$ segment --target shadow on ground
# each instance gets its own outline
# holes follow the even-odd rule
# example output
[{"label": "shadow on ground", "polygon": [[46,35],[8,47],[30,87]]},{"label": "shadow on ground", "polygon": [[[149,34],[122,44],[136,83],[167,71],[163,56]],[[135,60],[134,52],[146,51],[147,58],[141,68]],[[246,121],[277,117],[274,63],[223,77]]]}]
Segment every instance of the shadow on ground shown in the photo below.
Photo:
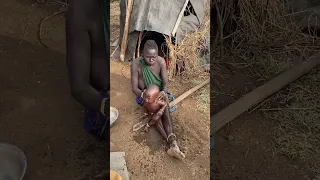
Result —
[{"label": "shadow on ground", "polygon": [[97,142],[89,135],[84,130],[82,126],[82,108],[74,101],[70,95],[65,60],[65,55],[22,40],[4,36],[0,36],[0,141],[16,145],[25,152],[28,160],[28,167],[25,180],[41,180],[46,179],[50,180],[91,179],[96,172],[100,171],[106,167],[104,144]]}]

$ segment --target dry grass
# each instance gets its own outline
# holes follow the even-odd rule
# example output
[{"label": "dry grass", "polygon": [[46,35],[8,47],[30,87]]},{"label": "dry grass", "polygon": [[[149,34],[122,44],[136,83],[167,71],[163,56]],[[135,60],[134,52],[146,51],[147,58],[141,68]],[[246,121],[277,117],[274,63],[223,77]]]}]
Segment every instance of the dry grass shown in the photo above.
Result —
[{"label": "dry grass", "polygon": [[[221,1],[217,3],[221,19],[218,17],[218,33],[211,47],[212,55],[215,59],[213,63],[221,65],[227,63],[232,65],[236,68],[248,68],[262,82],[272,79],[297,62],[302,61],[306,59],[320,50],[320,39],[316,36],[315,32],[309,31],[308,35],[301,31],[302,27],[300,22],[296,21],[296,14],[289,9],[282,0],[240,0],[235,8],[232,4],[233,1]],[[274,139],[280,153],[292,159],[299,159],[307,162],[312,167],[319,167],[320,158],[319,154],[320,144],[320,94],[316,93],[320,87],[320,70],[318,69],[300,79],[270,98],[260,107],[267,118],[275,121],[278,126],[274,130]],[[320,171],[314,172],[310,169],[314,176],[308,179],[319,179]],[[221,34],[222,26],[224,32],[230,32]],[[311,15],[307,15],[305,19],[309,19]],[[236,9],[239,13],[234,13]]]},{"label": "dry grass", "polygon": [[[300,23],[294,20],[297,13],[292,13],[282,0],[244,0],[238,1],[238,5],[229,11],[225,9],[233,6],[228,3],[220,4],[219,8],[221,12],[221,24],[225,32],[230,32],[230,34],[222,34],[218,33],[213,43],[215,47],[212,47],[213,52],[216,56],[216,62],[221,63],[224,58],[232,59],[237,63],[245,63],[248,65],[255,65],[257,58],[263,58],[272,56],[273,59],[289,62],[296,61],[299,56],[298,60],[303,60],[307,58],[315,52],[320,50],[320,42],[318,37],[311,31],[309,35],[302,33]],[[235,14],[235,10],[239,10],[239,14]],[[233,2],[231,1],[223,1],[226,2]],[[233,22],[233,25],[228,22]]]},{"label": "dry grass", "polygon": [[[170,59],[169,71],[168,74],[170,79],[171,79],[180,72],[180,69],[184,68],[183,74],[189,76],[193,76],[201,72],[201,61],[206,61],[207,59],[209,65],[209,51],[210,19],[210,7],[208,2],[205,13],[205,17],[202,24],[199,29],[194,32],[187,34],[179,45],[173,45],[169,38],[166,38],[170,53],[169,55]],[[207,54],[203,55],[202,54],[202,58],[207,58],[205,59],[201,59],[201,53],[206,52],[207,50]]]},{"label": "dry grass", "polygon": [[[289,86],[272,97],[263,105],[261,110],[263,111],[266,117],[275,121],[278,125],[274,131],[274,139],[279,149],[280,153],[292,159],[299,159],[307,162],[312,167],[319,167],[320,157],[319,153],[320,147],[320,95],[317,90],[320,88],[320,69],[317,69]],[[320,172],[313,172],[315,177],[319,176]]]},{"label": "dry grass", "polygon": [[[312,176],[308,177],[309,179],[318,180],[320,177],[319,171],[314,171],[313,167],[319,167],[320,158],[319,154],[320,144],[320,98],[319,94],[312,92],[318,92],[320,78],[319,69],[318,72],[314,72],[291,84],[290,86],[274,95],[269,101],[268,103],[261,107],[261,108],[270,110],[264,112],[264,115],[269,119],[273,120],[278,125],[274,130],[274,134],[273,138],[280,154],[294,160],[304,161],[310,166],[309,171]],[[259,75],[262,81],[273,77],[280,73],[284,69],[286,69],[287,64],[283,62],[271,62],[268,68],[261,69],[261,73]]]},{"label": "dry grass", "polygon": [[208,85],[204,87],[198,92],[197,92],[196,96],[197,102],[197,109],[207,116],[210,116],[210,86]]}]

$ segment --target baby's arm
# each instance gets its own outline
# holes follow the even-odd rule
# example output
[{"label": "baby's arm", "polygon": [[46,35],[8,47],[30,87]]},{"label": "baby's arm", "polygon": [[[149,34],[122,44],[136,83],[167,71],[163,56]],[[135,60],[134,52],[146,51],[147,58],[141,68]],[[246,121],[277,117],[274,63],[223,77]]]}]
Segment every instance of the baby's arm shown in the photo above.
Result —
[{"label": "baby's arm", "polygon": [[160,119],[162,116],[164,112],[164,111],[168,104],[166,102],[158,100],[159,101],[154,102],[156,103],[160,106],[158,107],[161,107],[157,113],[152,115],[151,120],[149,123],[149,126],[155,125]]},{"label": "baby's arm", "polygon": [[167,103],[165,101],[159,100],[157,102],[160,107],[161,107],[157,113],[160,117],[162,116],[164,111],[167,106]]}]

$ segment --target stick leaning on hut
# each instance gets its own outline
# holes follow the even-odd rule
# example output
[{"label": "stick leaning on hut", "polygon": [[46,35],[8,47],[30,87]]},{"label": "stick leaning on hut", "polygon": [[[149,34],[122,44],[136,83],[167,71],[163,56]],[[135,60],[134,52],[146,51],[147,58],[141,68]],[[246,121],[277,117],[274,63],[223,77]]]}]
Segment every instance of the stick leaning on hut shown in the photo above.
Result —
[{"label": "stick leaning on hut", "polygon": [[126,11],[126,17],[124,29],[122,40],[121,46],[120,59],[123,63],[124,62],[126,49],[127,47],[127,41],[129,32],[129,28],[131,16],[131,14],[133,6],[133,0],[128,0],[128,5]]}]

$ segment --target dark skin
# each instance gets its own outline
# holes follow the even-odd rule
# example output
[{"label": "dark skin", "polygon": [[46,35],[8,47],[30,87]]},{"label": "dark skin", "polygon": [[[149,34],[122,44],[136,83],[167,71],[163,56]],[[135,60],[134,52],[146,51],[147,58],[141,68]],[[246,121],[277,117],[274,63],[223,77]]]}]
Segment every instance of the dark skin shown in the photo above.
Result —
[{"label": "dark skin", "polygon": [[[70,82],[70,86],[72,94],[77,101],[87,108],[91,108],[97,111],[100,111],[101,102],[103,98],[99,92],[103,90],[108,90],[109,95],[109,65],[107,61],[109,57],[106,50],[105,39],[101,17],[101,1],[97,0],[96,1],[84,0],[74,0],[70,6],[67,13],[66,18],[67,55],[67,64]],[[105,108],[105,113],[108,114],[109,108]]]},{"label": "dark skin", "polygon": [[144,105],[148,111],[148,112],[153,113],[157,113],[159,110],[160,109],[167,105],[167,103],[163,101],[163,100],[159,98],[160,94],[160,90],[159,89],[156,85],[153,85],[146,89],[146,90],[143,95],[144,101]]},{"label": "dark skin", "polygon": [[[140,60],[143,58],[150,67],[153,72],[162,80],[163,90],[166,94],[168,91],[168,78],[166,66],[165,61],[162,57],[158,56],[158,52],[157,49],[153,49],[144,47],[143,53],[144,51],[143,57],[138,58],[133,61],[131,67],[131,80],[132,90],[135,95],[139,96],[143,95],[140,89],[144,89],[146,88],[145,84],[143,80],[143,75],[141,69]],[[149,125],[156,125],[156,127],[159,132],[163,137],[163,138],[167,139],[168,135],[172,133],[172,122],[171,117],[169,111],[169,106],[162,106],[163,110],[158,113],[154,114],[152,117]],[[169,142],[170,144],[174,139],[170,137]],[[161,109],[159,108],[157,112]]]},{"label": "dark skin", "polygon": [[162,57],[158,56],[158,50],[156,49],[144,48],[144,52],[143,56],[136,59],[132,62],[131,69],[131,80],[132,90],[135,95],[140,96],[141,96],[142,92],[141,91],[142,89],[146,89],[143,79],[140,62],[141,59],[144,59],[146,63],[150,66],[151,70],[161,79],[162,79],[163,91],[167,93],[168,91],[168,78],[165,61]]},{"label": "dark skin", "polygon": [[[143,95],[145,102],[144,101],[144,106],[151,115],[151,118],[149,123],[147,124],[150,126],[156,125],[156,127],[160,134],[166,139],[168,136],[168,134],[172,133],[172,123],[170,115],[168,109],[169,104],[165,101],[159,98],[160,92],[159,88],[157,86],[153,85],[146,89],[146,90]],[[170,139],[170,143],[175,139]]]},{"label": "dark skin", "polygon": [[[107,97],[109,97],[109,92],[110,88],[109,81],[109,66],[108,61],[109,57],[104,40],[105,39],[101,17],[101,0],[73,0],[67,11],[66,18],[66,28],[67,50],[67,64],[70,84],[71,92],[74,98],[85,107],[93,109],[100,112],[101,104],[103,97],[99,92],[106,90],[108,92]],[[106,102],[105,114],[109,114],[108,101]],[[109,171],[102,173],[102,176],[109,177]],[[107,140],[109,135],[107,130],[104,134]],[[109,156],[107,156],[107,162],[109,162]],[[109,143],[107,144],[107,149],[109,149]]]},{"label": "dark skin", "polygon": [[159,96],[159,88],[154,86],[150,86],[144,93],[139,89],[146,89],[146,85],[144,84],[142,71],[141,70],[140,60],[144,59],[151,69],[156,75],[162,79],[163,92],[166,94],[168,91],[168,79],[165,61],[163,58],[159,57],[157,49],[151,49],[145,47],[143,51],[144,53],[143,57],[138,58],[133,61],[131,67],[131,80],[132,90],[137,96],[141,96],[142,92],[145,100],[144,103],[145,109],[149,111],[149,113],[156,112],[152,116],[148,125],[155,125],[157,129],[164,139],[166,139],[170,145],[170,147],[167,152],[171,156],[181,159],[184,159],[185,155],[180,151],[176,141],[175,135],[173,134],[172,121],[170,114],[168,101],[161,101],[157,99]]}]

